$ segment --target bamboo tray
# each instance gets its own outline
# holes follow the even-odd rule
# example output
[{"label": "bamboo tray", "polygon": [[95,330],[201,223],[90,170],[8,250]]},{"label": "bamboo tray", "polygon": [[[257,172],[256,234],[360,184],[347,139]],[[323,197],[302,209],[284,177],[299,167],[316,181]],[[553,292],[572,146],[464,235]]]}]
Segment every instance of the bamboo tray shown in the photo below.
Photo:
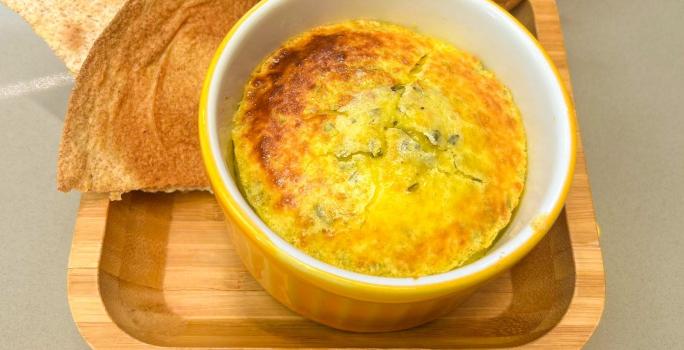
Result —
[{"label": "bamboo tray", "polygon": [[[520,346],[531,348],[579,348],[586,342],[599,322],[605,299],[603,265],[583,152],[580,144],[574,180],[565,208],[549,233],[532,252],[511,270],[498,277],[473,295],[466,303],[452,314],[426,325],[408,331],[374,334],[356,334],[337,331],[301,318],[276,302],[255,282],[244,268],[232,247],[222,213],[209,193],[161,194],[130,193],[118,202],[111,202],[103,195],[83,194],[77,218],[68,269],[68,297],[73,317],[83,337],[94,348],[113,348],[138,349],[155,347],[258,348],[310,347],[470,348],[494,348]],[[526,0],[512,12],[535,34],[555,62],[567,84],[569,80],[561,31],[555,0]]]}]

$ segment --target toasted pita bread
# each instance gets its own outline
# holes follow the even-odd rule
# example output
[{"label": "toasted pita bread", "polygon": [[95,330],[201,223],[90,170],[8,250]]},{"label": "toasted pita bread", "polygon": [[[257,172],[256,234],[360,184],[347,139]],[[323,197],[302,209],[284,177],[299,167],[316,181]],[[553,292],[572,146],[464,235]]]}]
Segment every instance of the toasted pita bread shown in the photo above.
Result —
[{"label": "toasted pita bread", "polygon": [[92,45],[99,35],[109,23],[126,0],[2,0],[8,7],[22,16],[47,43],[60,59],[64,61],[68,69],[74,74],[78,72]]},{"label": "toasted pita bread", "polygon": [[127,2],[93,46],[80,71],[69,103],[58,161],[58,188],[63,191],[73,190],[116,193],[123,193],[135,190],[162,191],[205,189],[209,187],[199,149],[197,122],[197,112],[202,82],[215,49],[234,22],[256,2],[251,0],[132,0]]}]

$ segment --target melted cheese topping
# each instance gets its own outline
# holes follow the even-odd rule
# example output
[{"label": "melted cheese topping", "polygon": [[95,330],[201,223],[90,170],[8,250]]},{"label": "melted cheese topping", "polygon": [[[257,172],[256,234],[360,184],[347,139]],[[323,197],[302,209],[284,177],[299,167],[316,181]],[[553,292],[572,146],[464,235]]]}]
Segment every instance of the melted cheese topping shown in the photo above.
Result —
[{"label": "melted cheese topping", "polygon": [[526,140],[519,112],[508,90],[473,56],[445,43],[398,26],[371,21],[351,21],[317,28],[290,40],[265,60],[254,72],[235,117],[232,134],[239,181],[246,198],[267,225],[284,239],[317,259],[344,269],[372,275],[403,277],[442,273],[467,263],[484,252],[510,220],[523,189],[526,169]]}]

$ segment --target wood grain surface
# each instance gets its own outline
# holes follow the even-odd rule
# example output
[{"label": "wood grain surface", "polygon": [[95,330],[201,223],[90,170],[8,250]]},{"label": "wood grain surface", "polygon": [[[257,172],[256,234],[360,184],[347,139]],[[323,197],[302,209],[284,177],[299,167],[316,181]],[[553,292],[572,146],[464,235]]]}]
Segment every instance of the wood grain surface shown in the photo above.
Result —
[{"label": "wood grain surface", "polygon": [[[118,202],[110,202],[105,195],[84,194],[77,218],[68,271],[68,295],[73,317],[82,335],[91,346],[98,349],[117,348],[139,349],[158,346],[225,348],[248,347],[317,347],[470,348],[474,347],[579,348],[585,343],[599,322],[605,298],[604,273],[593,206],[582,149],[580,144],[574,178],[565,209],[549,233],[531,253],[512,269],[487,284],[454,313],[429,324],[407,331],[379,334],[354,334],[337,331],[301,318],[274,301],[247,273],[233,250],[220,209],[208,193],[160,194],[130,193]],[[570,85],[560,25],[555,0],[525,0],[513,13],[535,33],[557,66],[566,84]]]}]

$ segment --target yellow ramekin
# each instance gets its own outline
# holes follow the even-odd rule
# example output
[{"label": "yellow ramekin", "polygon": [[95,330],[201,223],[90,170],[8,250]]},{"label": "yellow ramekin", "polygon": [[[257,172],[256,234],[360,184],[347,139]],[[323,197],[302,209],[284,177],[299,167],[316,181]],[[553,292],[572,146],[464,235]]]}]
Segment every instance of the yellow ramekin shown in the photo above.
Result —
[{"label": "yellow ramekin", "polygon": [[[553,64],[533,36],[512,16],[489,0],[425,0],[418,2],[414,0],[262,0],[236,23],[218,48],[207,73],[201,97],[199,123],[200,140],[205,166],[217,200],[224,210],[236,249],[253,277],[277,300],[303,316],[338,329],[367,332],[398,330],[422,324],[450,312],[479,286],[513,265],[532,249],[550,228],[561,210],[570,185],[575,162],[576,132],[574,112],[571,101]],[[484,257],[468,265],[443,274],[414,278],[389,278],[363,275],[339,269],[309,257],[277,236],[259,219],[238,190],[233,178],[230,139],[231,120],[251,72],[265,57],[288,38],[320,24],[346,20],[355,18],[368,18],[391,22],[415,28],[420,32],[449,41],[457,46],[478,56],[511,90],[521,110],[527,134],[529,161],[526,189],[515,217],[497,242]]]}]

